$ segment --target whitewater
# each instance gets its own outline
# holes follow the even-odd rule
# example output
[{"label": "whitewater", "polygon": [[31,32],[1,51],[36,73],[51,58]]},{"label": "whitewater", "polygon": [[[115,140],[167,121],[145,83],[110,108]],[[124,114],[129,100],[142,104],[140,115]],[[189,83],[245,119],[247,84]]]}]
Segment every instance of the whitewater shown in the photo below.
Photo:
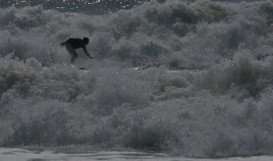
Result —
[{"label": "whitewater", "polygon": [[[0,147],[0,160],[7,160],[11,157],[19,156],[24,149],[16,150],[7,148],[43,149],[42,155],[46,153],[58,158],[57,149],[62,149],[60,155],[67,160],[66,153],[86,153],[95,152],[110,156],[109,161],[126,156],[147,156],[152,161],[158,155],[164,155],[162,160],[183,160],[183,157],[202,158],[239,157],[235,160],[247,160],[241,157],[267,155],[259,159],[270,160],[273,150],[273,3],[269,1],[211,1],[207,0],[193,1],[172,0],[158,1],[153,0],[131,4],[128,8],[120,6],[106,10],[110,12],[91,12],[92,7],[102,7],[96,4],[90,8],[82,7],[77,10],[64,10],[65,4],[61,9],[43,4],[20,6],[13,5],[12,2],[0,3]],[[81,49],[77,50],[79,56],[74,65],[70,65],[70,56],[60,43],[71,37],[89,37],[90,41],[86,48],[94,59],[88,59]],[[30,156],[37,157],[35,152],[27,151]],[[51,160],[40,155],[43,160]],[[79,70],[83,65],[86,70]],[[130,157],[126,160],[134,160]]]}]

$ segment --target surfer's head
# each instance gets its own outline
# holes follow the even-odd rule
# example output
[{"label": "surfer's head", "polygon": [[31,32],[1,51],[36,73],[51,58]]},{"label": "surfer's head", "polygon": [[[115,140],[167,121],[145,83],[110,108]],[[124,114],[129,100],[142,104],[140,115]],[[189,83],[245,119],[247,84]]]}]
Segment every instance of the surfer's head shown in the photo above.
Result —
[{"label": "surfer's head", "polygon": [[84,37],[83,40],[83,44],[86,45],[89,43],[89,39],[86,37]]}]

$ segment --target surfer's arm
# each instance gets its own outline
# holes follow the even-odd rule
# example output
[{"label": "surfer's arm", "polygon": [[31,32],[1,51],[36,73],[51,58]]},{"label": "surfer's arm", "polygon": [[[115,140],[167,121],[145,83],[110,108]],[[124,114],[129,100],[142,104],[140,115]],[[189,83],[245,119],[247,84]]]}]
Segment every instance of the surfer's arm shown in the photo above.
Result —
[{"label": "surfer's arm", "polygon": [[84,52],[91,60],[92,58],[88,52],[87,51],[86,47],[84,45],[83,48]]}]

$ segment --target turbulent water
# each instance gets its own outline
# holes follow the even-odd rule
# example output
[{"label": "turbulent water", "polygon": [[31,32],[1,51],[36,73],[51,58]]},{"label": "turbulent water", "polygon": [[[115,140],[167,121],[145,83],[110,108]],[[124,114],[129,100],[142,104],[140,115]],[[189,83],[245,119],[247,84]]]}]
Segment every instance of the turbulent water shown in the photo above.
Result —
[{"label": "turbulent water", "polygon": [[[273,146],[273,3],[269,1],[245,2],[221,2],[205,1],[189,2],[169,0],[163,3],[155,1],[134,5],[130,9],[98,15],[90,12],[63,12],[40,5],[16,8],[4,6],[0,10],[0,146],[37,146],[54,147],[75,145],[77,147],[82,145],[101,150],[125,150],[134,149],[144,151],[154,151],[196,157],[242,156],[249,155],[272,154]],[[87,49],[95,59],[87,59],[82,50],[78,50],[80,57],[74,66],[69,64],[69,55],[59,44],[70,37],[85,37],[91,38]],[[86,71],[79,70],[79,68],[85,65]]]},{"label": "turbulent water", "polygon": [[[161,3],[165,2],[167,0],[2,0],[0,1],[0,5],[3,9],[3,7],[8,7],[12,6],[21,7],[29,6],[42,5],[44,9],[55,9],[61,11],[69,11],[85,13],[100,14],[110,12],[117,11],[121,9],[128,9],[136,5],[138,5],[149,2],[154,1]],[[220,1],[235,2],[239,2],[242,0],[221,0]],[[188,2],[193,2],[198,0],[181,0],[179,1]],[[244,0],[248,2],[253,1],[258,1],[256,0]],[[219,1],[219,0],[213,0],[215,1]]]},{"label": "turbulent water", "polygon": [[99,14],[114,11],[116,11],[120,9],[130,8],[135,5],[141,4],[145,2],[145,0],[61,0],[63,1],[57,0],[1,0],[0,5],[3,7],[8,7],[12,6],[21,7],[30,6],[41,5],[46,9],[56,9],[62,11],[72,11],[83,12],[94,13]]}]

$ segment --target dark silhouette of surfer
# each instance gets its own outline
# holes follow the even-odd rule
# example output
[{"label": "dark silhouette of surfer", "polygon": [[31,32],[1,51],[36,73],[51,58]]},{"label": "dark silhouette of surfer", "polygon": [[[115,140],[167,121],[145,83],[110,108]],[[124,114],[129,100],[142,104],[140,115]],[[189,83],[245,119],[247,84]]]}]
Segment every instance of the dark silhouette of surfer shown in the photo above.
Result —
[{"label": "dark silhouette of surfer", "polygon": [[76,49],[82,48],[87,56],[91,59],[92,59],[92,58],[88,52],[87,51],[86,46],[89,42],[89,39],[85,37],[83,39],[77,38],[70,38],[60,44],[61,46],[65,46],[65,47],[67,50],[70,55],[71,53],[71,63],[73,63],[76,59],[78,56],[77,51],[76,53]]}]

